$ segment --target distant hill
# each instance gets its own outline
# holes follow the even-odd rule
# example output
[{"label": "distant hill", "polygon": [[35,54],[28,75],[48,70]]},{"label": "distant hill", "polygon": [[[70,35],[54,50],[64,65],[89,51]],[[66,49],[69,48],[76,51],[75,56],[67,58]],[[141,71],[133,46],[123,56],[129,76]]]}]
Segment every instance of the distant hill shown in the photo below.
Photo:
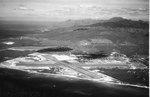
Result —
[{"label": "distant hill", "polygon": [[99,22],[102,20],[88,19],[74,20],[68,19],[70,20],[68,20],[61,22],[57,22],[54,26],[58,28],[61,27],[66,27],[77,26],[81,26],[94,24]]},{"label": "distant hill", "polygon": [[108,20],[105,21],[109,22],[115,22],[125,20],[124,18],[120,17],[114,17]]},{"label": "distant hill", "polygon": [[114,27],[112,28],[116,27],[120,27],[131,28],[149,28],[149,23],[145,21],[140,20],[136,21],[128,19],[125,19],[121,17],[115,17],[113,18],[112,18],[103,22],[97,23],[90,25],[92,27],[100,26],[109,27]]}]

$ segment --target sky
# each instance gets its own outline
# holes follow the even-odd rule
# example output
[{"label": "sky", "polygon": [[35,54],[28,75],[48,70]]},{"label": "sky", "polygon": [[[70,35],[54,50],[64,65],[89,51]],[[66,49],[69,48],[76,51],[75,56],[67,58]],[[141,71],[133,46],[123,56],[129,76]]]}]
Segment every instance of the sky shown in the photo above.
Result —
[{"label": "sky", "polygon": [[114,17],[122,17],[131,19],[135,19],[148,20],[149,18],[149,0],[0,0],[0,19],[3,20],[17,20],[46,21],[62,21],[70,19],[108,19]]}]

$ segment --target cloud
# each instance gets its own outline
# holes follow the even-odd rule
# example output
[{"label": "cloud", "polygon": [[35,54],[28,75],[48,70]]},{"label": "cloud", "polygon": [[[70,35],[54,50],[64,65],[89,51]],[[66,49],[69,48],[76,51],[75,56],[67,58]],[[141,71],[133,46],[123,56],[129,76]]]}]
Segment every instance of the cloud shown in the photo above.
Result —
[{"label": "cloud", "polygon": [[83,4],[82,5],[66,6],[61,6],[54,8],[49,8],[48,10],[49,16],[60,17],[64,17],[70,19],[68,18],[73,19],[83,19],[87,18],[96,19],[105,19],[114,17],[118,17],[118,16],[122,17],[131,18],[129,17],[134,18],[136,16],[140,18],[140,17],[145,18],[147,18],[148,13],[148,9],[144,8],[126,8],[108,7],[101,6],[97,5]]},{"label": "cloud", "polygon": [[24,14],[24,16],[31,17],[35,17],[43,19],[44,18],[55,18],[72,19],[106,19],[114,17],[121,17],[132,18],[132,19],[137,17],[138,18],[143,18],[143,19],[147,18],[149,12],[148,9],[140,7],[139,8],[119,7],[115,7],[109,6],[111,7],[105,6],[103,6],[91,4],[87,4],[69,5],[56,5],[50,6],[47,4],[41,5],[35,4],[28,5],[20,4],[15,10],[16,14]]},{"label": "cloud", "polygon": [[16,8],[15,9],[15,10],[26,11],[34,11],[34,9],[30,8],[29,8],[26,6],[22,4],[21,4]]}]

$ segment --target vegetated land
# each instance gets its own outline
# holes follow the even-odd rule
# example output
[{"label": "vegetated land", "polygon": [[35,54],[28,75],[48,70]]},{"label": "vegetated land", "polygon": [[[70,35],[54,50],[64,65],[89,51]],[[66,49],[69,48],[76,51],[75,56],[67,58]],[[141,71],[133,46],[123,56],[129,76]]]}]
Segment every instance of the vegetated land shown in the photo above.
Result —
[{"label": "vegetated land", "polygon": [[91,52],[96,52],[94,53],[101,52],[109,53],[113,51],[113,50],[117,50],[122,53],[128,55],[126,56],[139,55],[147,55],[148,57],[149,39],[149,23],[145,21],[140,21],[142,20],[136,21],[130,20],[118,17],[108,20],[102,21],[101,22],[89,25],[84,25],[69,27],[53,29],[54,30],[46,31],[45,33],[39,34],[34,35],[34,37],[39,38],[45,38],[45,40],[41,40],[41,45],[57,45],[70,46],[70,47],[75,49],[75,50]]},{"label": "vegetated land", "polygon": [[[105,55],[109,55],[114,50],[124,54],[128,56],[128,57],[132,57],[135,55],[144,56],[148,57],[149,47],[149,26],[148,28],[149,23],[148,22],[139,20],[140,21],[135,21],[118,17],[117,17],[107,20],[96,20],[98,21],[92,20],[81,20],[75,21],[71,20],[63,22],[47,23],[39,22],[39,23],[10,22],[1,22],[0,25],[0,36],[1,38],[0,49],[3,49],[11,47],[30,46],[42,46],[40,47],[47,46],[68,47],[72,49],[74,49],[70,52],[94,54],[93,55],[97,54],[101,55],[101,53]],[[1,42],[5,42],[6,41],[12,41],[16,42],[12,45],[6,45]],[[46,30],[43,33],[43,29],[48,29]]]}]

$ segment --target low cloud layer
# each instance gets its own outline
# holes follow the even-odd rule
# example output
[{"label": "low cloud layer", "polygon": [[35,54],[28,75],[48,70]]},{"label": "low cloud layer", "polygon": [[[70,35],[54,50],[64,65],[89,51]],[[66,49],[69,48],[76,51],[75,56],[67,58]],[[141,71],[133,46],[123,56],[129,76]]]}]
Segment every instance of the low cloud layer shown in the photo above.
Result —
[{"label": "low cloud layer", "polygon": [[[12,0],[17,2],[13,3],[15,2],[9,3],[11,2],[5,2],[8,0],[4,1],[3,0],[5,6],[4,7],[0,7],[0,16],[7,17],[9,17],[18,18],[18,17],[26,19],[38,19],[38,20],[42,19],[49,20],[58,19],[62,20],[73,19],[97,19],[105,19],[115,17],[124,17],[134,19],[141,19],[148,20],[149,14],[149,10],[148,6],[146,2],[149,2],[146,0],[135,0],[123,2],[123,0],[115,0],[110,1],[106,0],[78,0],[70,2],[67,0],[58,0],[54,1],[50,0],[43,0],[46,2],[43,2],[39,0],[33,0],[25,2],[24,0]],[[1,3],[2,1],[0,0],[0,1]]]}]

